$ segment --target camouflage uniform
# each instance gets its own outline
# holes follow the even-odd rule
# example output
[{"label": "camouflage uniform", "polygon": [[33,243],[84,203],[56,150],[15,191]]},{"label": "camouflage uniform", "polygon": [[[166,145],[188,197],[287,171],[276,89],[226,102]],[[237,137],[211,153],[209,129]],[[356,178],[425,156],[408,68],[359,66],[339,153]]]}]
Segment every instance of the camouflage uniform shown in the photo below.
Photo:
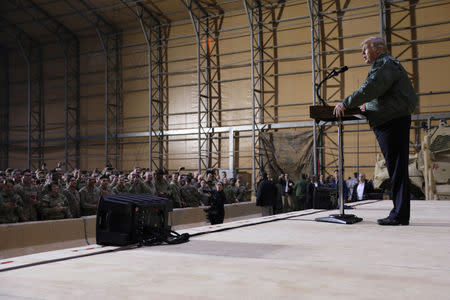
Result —
[{"label": "camouflage uniform", "polygon": [[224,187],[224,191],[226,199],[226,204],[235,203],[236,197],[234,187],[235,186],[227,185]]},{"label": "camouflage uniform", "polygon": [[142,181],[138,181],[136,182],[132,181],[129,186],[129,193],[138,194],[148,193],[147,192],[147,190]]},{"label": "camouflage uniform", "polygon": [[[47,220],[53,220],[66,218],[70,218],[71,216],[67,199],[62,193],[52,194],[54,193],[47,193],[39,203],[39,209],[42,219]],[[62,207],[62,210],[58,210],[58,206]]]},{"label": "camouflage uniform", "polygon": [[176,183],[172,181],[169,185],[168,189],[169,191],[168,195],[169,197],[168,198],[173,201],[173,206],[174,208],[178,208],[185,207],[186,206],[182,199],[182,197],[180,189]]},{"label": "camouflage uniform", "polygon": [[20,195],[22,199],[23,203],[23,215],[24,221],[36,221],[38,218],[37,214],[38,196],[38,188],[33,184],[22,184],[14,185],[15,192]]},{"label": "camouflage uniform", "polygon": [[80,190],[87,185],[86,178],[84,177],[79,177],[77,180],[77,188],[78,192]]},{"label": "camouflage uniform", "polygon": [[101,185],[98,187],[102,195],[107,195],[112,194],[112,190],[109,186],[108,184],[105,188],[103,185]]},{"label": "camouflage uniform", "polygon": [[249,192],[246,186],[242,185],[240,186],[236,186],[234,187],[237,200],[240,202],[248,201],[248,196]]},{"label": "camouflage uniform", "polygon": [[112,193],[115,194],[125,194],[129,193],[129,187],[127,185],[123,185],[117,184],[112,188]]},{"label": "camouflage uniform", "polygon": [[95,215],[97,211],[97,206],[101,196],[101,191],[96,187],[95,186],[91,188],[92,187],[86,186],[80,190],[80,199],[81,215],[84,216],[91,215]]},{"label": "camouflage uniform", "polygon": [[80,210],[81,212],[80,203],[80,194],[78,190],[74,189],[73,189],[69,187],[69,188],[64,189],[63,193],[66,198],[67,198],[70,212],[73,218],[79,218],[81,215]]},{"label": "camouflage uniform", "polygon": [[216,186],[215,186],[217,182],[218,181],[213,180],[209,180],[205,182],[207,183],[207,184],[211,190],[212,191],[216,190]]},{"label": "camouflage uniform", "polygon": [[[7,193],[3,190],[0,194],[0,224],[7,223],[14,223],[19,221],[23,219],[23,203],[21,197],[16,193]],[[15,207],[7,207],[10,203],[15,203]]]},{"label": "camouflage uniform", "polygon": [[191,185],[186,183],[186,184],[181,187],[180,190],[182,198],[187,207],[197,207],[201,205],[200,196],[197,190],[194,186]]},{"label": "camouflage uniform", "polygon": [[165,196],[166,198],[169,193],[169,183],[163,178],[162,178],[159,180],[155,178],[152,180],[155,190],[155,195],[157,196],[161,196],[161,194],[165,194],[167,196]]},{"label": "camouflage uniform", "polygon": [[206,185],[205,188],[199,187],[197,191],[198,191],[199,195],[199,197],[204,206],[209,205],[210,205],[210,198],[212,194],[212,190],[210,189],[208,185]]},{"label": "camouflage uniform", "polygon": [[155,190],[156,192],[155,186],[153,181],[147,182],[149,181],[145,181],[144,184],[144,186],[147,194],[148,193],[155,195]]}]

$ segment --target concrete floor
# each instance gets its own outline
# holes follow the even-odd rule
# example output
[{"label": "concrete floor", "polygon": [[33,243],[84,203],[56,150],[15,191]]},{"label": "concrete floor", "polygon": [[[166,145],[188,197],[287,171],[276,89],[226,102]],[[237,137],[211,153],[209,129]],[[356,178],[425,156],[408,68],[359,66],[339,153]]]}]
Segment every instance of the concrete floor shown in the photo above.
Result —
[{"label": "concrete floor", "polygon": [[[48,252],[0,261],[0,299],[332,299],[450,299],[450,201],[412,201],[412,217],[410,226],[383,227],[376,224],[376,219],[387,216],[392,204],[391,200],[367,203],[346,211],[365,219],[360,223],[348,225],[314,222],[315,217],[326,216],[337,211],[304,211],[300,215],[276,221],[194,236],[186,244],[145,247],[119,251],[114,247],[101,247],[96,245],[88,247]],[[18,266],[66,256],[79,255],[90,251],[98,254],[26,267],[7,271],[8,266]],[[179,232],[197,233],[206,230],[217,230],[212,226],[201,228],[184,229]],[[225,224],[229,226],[241,225],[243,221]]]}]

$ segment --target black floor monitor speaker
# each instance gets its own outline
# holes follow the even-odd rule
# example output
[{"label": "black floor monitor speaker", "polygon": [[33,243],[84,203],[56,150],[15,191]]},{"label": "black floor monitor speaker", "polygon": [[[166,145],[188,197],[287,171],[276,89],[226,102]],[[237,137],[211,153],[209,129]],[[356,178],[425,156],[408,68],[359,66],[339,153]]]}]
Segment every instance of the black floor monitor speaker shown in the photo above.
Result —
[{"label": "black floor monitor speaker", "polygon": [[313,193],[313,209],[332,209],[336,207],[337,205],[337,193],[335,188],[324,187],[320,187],[316,188]]},{"label": "black floor monitor speaker", "polygon": [[170,234],[171,228],[168,224],[168,213],[173,210],[172,201],[165,198],[157,197],[151,194],[121,194],[117,195],[103,195],[100,200],[97,211],[96,228],[96,244],[103,245],[122,246],[142,243],[142,242],[156,237],[162,239],[166,237]]}]

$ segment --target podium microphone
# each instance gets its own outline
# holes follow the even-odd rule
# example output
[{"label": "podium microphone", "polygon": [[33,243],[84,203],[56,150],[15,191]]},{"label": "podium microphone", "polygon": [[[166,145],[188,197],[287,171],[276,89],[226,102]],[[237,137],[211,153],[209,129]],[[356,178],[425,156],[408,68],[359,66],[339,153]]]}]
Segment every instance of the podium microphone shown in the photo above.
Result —
[{"label": "podium microphone", "polygon": [[348,70],[348,67],[346,66],[344,66],[340,68],[336,71],[336,75],[344,72]]}]

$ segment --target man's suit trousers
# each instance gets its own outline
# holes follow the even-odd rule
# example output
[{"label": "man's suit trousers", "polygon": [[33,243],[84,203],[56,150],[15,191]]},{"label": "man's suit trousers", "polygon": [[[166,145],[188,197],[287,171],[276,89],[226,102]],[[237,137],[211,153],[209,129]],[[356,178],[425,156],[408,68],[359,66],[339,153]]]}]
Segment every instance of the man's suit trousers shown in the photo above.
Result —
[{"label": "man's suit trousers", "polygon": [[391,210],[389,217],[401,221],[409,221],[410,215],[410,201],[409,178],[408,170],[409,150],[409,139],[410,135],[411,115],[391,120],[379,126],[373,128],[373,129],[386,162],[386,166],[392,183],[391,194],[391,198],[395,207]]}]

